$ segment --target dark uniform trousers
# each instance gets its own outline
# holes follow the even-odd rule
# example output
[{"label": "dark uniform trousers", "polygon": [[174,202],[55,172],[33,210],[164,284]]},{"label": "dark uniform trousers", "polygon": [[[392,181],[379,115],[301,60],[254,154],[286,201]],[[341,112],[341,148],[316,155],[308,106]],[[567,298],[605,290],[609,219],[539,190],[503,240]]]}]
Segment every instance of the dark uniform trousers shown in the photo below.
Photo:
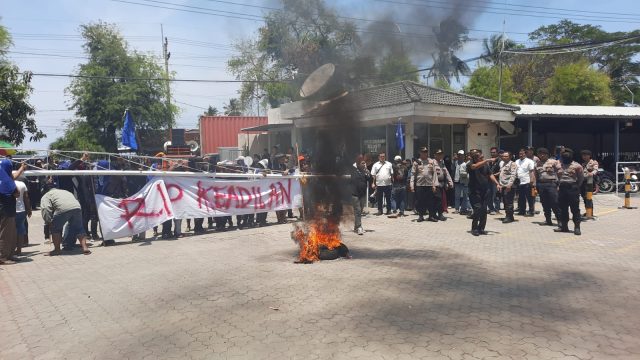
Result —
[{"label": "dark uniform trousers", "polygon": [[576,183],[560,183],[558,198],[560,213],[560,220],[563,225],[568,224],[569,218],[569,208],[571,211],[574,225],[579,225],[581,218],[579,206],[580,196],[580,190]]},{"label": "dark uniform trousers", "polygon": [[[416,186],[416,208],[420,216],[424,216],[429,211],[429,217],[436,217],[436,195],[433,190],[431,186]],[[439,190],[436,188],[436,192]]]},{"label": "dark uniform trousers", "polygon": [[503,202],[503,205],[505,212],[507,218],[513,218],[514,212],[514,199],[517,187],[512,186],[510,190],[508,192],[506,188],[507,187],[503,188],[502,189],[501,193]]},{"label": "dark uniform trousers", "polygon": [[484,231],[486,225],[487,219],[487,209],[490,198],[491,190],[489,186],[485,188],[469,188],[469,197],[473,211],[472,230]]},{"label": "dark uniform trousers", "polygon": [[592,193],[595,189],[595,183],[594,181],[591,185],[587,183],[587,179],[585,178],[580,188],[580,194],[583,200],[584,200],[585,208],[589,208],[593,209],[593,201],[586,198],[586,193],[590,190]]},{"label": "dark uniform trousers", "polygon": [[537,184],[538,191],[543,208],[545,219],[550,220],[552,212],[555,215],[557,219],[560,219],[560,214],[558,206],[558,191],[556,183],[554,181],[546,182],[540,182],[540,180]]}]

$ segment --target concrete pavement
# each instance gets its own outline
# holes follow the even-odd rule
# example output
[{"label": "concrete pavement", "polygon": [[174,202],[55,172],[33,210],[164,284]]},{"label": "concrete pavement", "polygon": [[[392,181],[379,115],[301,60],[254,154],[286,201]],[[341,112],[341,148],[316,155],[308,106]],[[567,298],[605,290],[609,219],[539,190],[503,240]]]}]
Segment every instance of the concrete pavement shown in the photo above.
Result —
[{"label": "concrete pavement", "polygon": [[[417,223],[414,216],[397,219],[369,215],[362,220],[367,233],[362,237],[348,231],[352,224],[344,224],[344,239],[354,258],[304,265],[294,263],[297,248],[290,238],[291,225],[274,225],[269,227],[139,243],[120,241],[118,246],[93,248],[90,257],[78,253],[50,258],[41,255],[51,247],[42,244],[24,249],[29,261],[0,268],[0,359],[10,359],[470,359],[640,359],[640,239],[637,223],[639,210],[618,210],[623,201],[611,195],[595,196],[596,221],[583,223],[583,236],[553,233],[552,228],[534,224],[543,220],[541,215],[505,225],[490,215],[487,236],[474,237],[469,234],[470,220],[450,213],[448,222]],[[42,243],[41,221],[36,214],[30,228],[32,242]]]}]

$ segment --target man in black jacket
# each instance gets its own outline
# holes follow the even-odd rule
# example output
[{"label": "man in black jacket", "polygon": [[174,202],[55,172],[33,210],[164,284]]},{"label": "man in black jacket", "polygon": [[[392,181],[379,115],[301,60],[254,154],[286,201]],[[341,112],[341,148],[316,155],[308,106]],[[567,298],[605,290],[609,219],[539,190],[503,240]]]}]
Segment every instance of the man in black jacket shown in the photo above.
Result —
[{"label": "man in black jacket", "polygon": [[361,222],[362,213],[367,200],[366,195],[368,183],[372,181],[372,177],[367,169],[365,161],[359,158],[356,161],[356,166],[352,170],[350,181],[352,196],[352,201],[355,220],[354,225],[354,231],[359,235],[363,235],[364,233]]}]

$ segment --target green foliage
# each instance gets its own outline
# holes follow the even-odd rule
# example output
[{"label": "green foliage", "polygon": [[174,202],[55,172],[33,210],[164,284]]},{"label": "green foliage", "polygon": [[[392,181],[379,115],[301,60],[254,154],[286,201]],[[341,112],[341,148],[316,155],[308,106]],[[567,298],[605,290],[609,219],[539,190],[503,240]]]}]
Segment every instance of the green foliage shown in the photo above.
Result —
[{"label": "green foliage", "polygon": [[[348,22],[340,21],[334,11],[326,7],[322,0],[281,0],[282,6],[287,11],[274,11],[265,15],[265,25],[258,30],[258,39],[254,41],[241,41],[235,45],[238,55],[228,61],[228,70],[240,80],[254,81],[251,83],[245,81],[240,90],[240,102],[245,110],[253,105],[277,107],[282,103],[297,98],[297,90],[308,74],[324,63],[348,64],[352,57],[357,39],[354,25]],[[265,81],[265,83],[256,83],[255,81]],[[273,82],[291,80],[291,82]]]},{"label": "green foliage", "polygon": [[215,107],[212,107],[210,104],[208,108],[205,112],[204,115],[207,116],[215,116],[219,114],[219,110]]},{"label": "green foliage", "polygon": [[485,57],[481,60],[490,65],[499,65],[500,61],[503,64],[507,64],[511,63],[512,57],[506,53],[501,53],[505,50],[510,50],[519,48],[523,48],[523,46],[519,45],[512,40],[508,39],[501,34],[492,34],[489,39],[485,38],[483,42],[484,53],[481,55]]},{"label": "green foliage", "polygon": [[454,53],[461,49],[468,40],[468,31],[456,18],[450,17],[441,22],[439,27],[433,29],[434,32],[437,51],[432,54],[433,64],[428,76],[436,79],[441,78],[450,84],[452,76],[460,82],[460,75],[468,75],[470,70],[467,64]]},{"label": "green foliage", "polygon": [[100,22],[81,26],[81,33],[86,42],[83,46],[89,58],[88,62],[80,65],[77,74],[81,76],[73,80],[67,90],[71,97],[71,109],[75,110],[76,116],[89,125],[90,136],[99,145],[108,151],[117,151],[116,129],[123,127],[123,112],[129,108],[138,129],[161,129],[173,124],[177,108],[167,104],[168,87],[166,81],[160,79],[168,77],[155,58],[129,50],[127,44],[114,26]]},{"label": "green foliage", "polygon": [[[467,94],[481,97],[498,101],[499,100],[500,84],[500,70],[498,66],[487,67],[486,65],[478,68],[473,72],[469,81],[462,91]],[[513,91],[513,87],[512,74],[508,67],[504,66],[503,68],[502,81],[502,97],[501,101],[505,103],[516,103],[520,101],[518,94]]]},{"label": "green foliage", "polygon": [[546,96],[545,103],[557,105],[613,105],[614,103],[610,88],[610,79],[607,74],[590,68],[586,61],[570,64],[557,67],[554,74],[549,80],[546,89]]},{"label": "green foliage", "polygon": [[223,107],[224,111],[224,114],[228,116],[241,116],[242,114],[242,106],[239,100],[235,98],[229,99],[229,103],[224,105]]},{"label": "green foliage", "polygon": [[29,139],[32,141],[37,141],[45,137],[44,133],[38,129],[34,118],[35,110],[32,105],[27,101],[33,90],[31,86],[31,74],[27,72],[23,74],[18,67],[10,62],[5,57],[6,52],[11,45],[11,37],[8,31],[0,24],[0,130],[2,130],[4,139],[12,143],[17,146],[23,143],[25,138],[25,133],[29,133]]},{"label": "green foliage", "polygon": [[59,138],[50,144],[50,149],[55,150],[77,150],[81,149],[87,151],[96,151],[101,152],[105,151],[105,148],[96,142],[95,132],[89,123],[79,120],[68,122],[65,132],[65,136]]},{"label": "green foliage", "polygon": [[[640,71],[640,62],[637,56],[640,51],[640,38],[635,38],[621,43],[602,47],[596,47],[589,51],[571,54],[553,55],[553,57],[563,59],[567,62],[575,62],[585,59],[592,65],[604,72],[611,78],[610,87],[616,104],[620,105],[629,99],[630,95],[623,85],[625,85],[631,89],[638,88],[640,84],[638,78]],[[567,20],[563,20],[556,24],[541,27],[529,34],[530,39],[537,41],[541,45],[563,44],[588,41],[603,41],[623,37],[640,36],[640,29],[629,32],[606,32],[598,26],[577,24]]]},{"label": "green foliage", "polygon": [[384,84],[398,81],[407,80],[418,82],[419,75],[416,67],[405,54],[387,54],[382,60],[379,66],[378,81],[380,84]]},{"label": "green foliage", "polygon": [[442,78],[437,78],[433,86],[437,88],[443,89],[449,91],[455,91],[451,86],[446,80]]}]

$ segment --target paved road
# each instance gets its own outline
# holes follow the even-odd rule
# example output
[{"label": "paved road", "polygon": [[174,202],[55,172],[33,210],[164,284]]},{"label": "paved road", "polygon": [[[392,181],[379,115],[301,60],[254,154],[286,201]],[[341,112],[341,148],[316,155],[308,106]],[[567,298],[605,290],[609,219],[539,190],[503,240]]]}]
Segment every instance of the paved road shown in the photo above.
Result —
[{"label": "paved road", "polygon": [[[494,215],[489,219],[490,236],[472,237],[468,232],[470,221],[455,214],[445,223],[416,223],[414,216],[401,219],[369,216],[363,220],[367,232],[363,237],[345,231],[345,241],[354,258],[306,265],[294,264],[296,248],[290,238],[291,224],[144,243],[121,242],[118,246],[94,248],[92,256],[74,254],[51,258],[40,255],[49,245],[27,247],[29,262],[0,267],[0,359],[185,359],[595,359],[640,359],[640,238],[637,226],[639,210],[618,210],[621,201],[608,194],[595,197],[597,220],[583,224],[583,237],[553,233],[550,228],[532,223],[542,218],[520,218],[517,223],[502,225]],[[32,220],[31,232],[35,242],[41,242],[38,217]]]}]

